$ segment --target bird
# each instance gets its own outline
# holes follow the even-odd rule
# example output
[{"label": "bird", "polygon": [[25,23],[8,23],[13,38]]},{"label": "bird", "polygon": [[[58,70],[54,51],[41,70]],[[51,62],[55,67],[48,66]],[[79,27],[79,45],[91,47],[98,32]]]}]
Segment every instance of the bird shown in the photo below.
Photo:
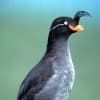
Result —
[{"label": "bird", "polygon": [[88,12],[84,11],[77,11],[74,16],[73,18],[65,16],[59,17],[55,19],[54,20],[51,25],[50,30],[49,28],[49,33],[48,37],[47,46],[46,50],[43,56],[37,65],[33,67],[30,71],[26,76],[22,82],[19,89],[17,97],[17,100],[67,100],[68,97],[70,93],[71,93],[75,78],[75,70],[71,55],[70,51],[69,38],[71,35],[81,31],[84,29],[82,25],[79,24],[80,20],[81,17],[86,16],[90,16],[90,14]]}]

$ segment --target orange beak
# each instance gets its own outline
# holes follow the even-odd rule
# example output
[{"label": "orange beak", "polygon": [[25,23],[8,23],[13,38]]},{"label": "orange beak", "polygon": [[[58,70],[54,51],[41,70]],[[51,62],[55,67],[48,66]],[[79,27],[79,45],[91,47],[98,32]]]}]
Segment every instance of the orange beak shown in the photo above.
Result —
[{"label": "orange beak", "polygon": [[85,29],[80,25],[76,25],[76,26],[70,24],[69,27],[70,29],[74,31],[79,32]]}]

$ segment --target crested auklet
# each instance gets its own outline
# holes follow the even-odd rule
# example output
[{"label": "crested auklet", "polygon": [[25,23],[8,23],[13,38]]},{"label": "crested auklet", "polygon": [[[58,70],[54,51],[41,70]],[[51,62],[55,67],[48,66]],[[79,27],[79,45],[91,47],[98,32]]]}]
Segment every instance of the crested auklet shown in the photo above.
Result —
[{"label": "crested auklet", "polygon": [[80,24],[79,26],[80,17],[90,15],[88,12],[83,11],[79,11],[75,14],[74,18],[68,17],[60,17],[55,19],[52,24],[50,28],[48,40],[47,47],[46,51],[44,55],[38,64],[34,67],[32,69],[28,74],[23,81],[21,85],[18,93],[17,100],[67,100],[67,98],[70,93],[71,92],[75,77],[75,72],[71,56],[70,51],[70,49],[68,41],[69,37],[74,33],[79,32],[84,29],[83,28]]}]

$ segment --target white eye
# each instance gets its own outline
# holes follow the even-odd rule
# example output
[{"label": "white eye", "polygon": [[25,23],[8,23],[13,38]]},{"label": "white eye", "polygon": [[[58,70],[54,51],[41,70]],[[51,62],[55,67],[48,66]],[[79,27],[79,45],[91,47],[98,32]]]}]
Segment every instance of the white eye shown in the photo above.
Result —
[{"label": "white eye", "polygon": [[64,25],[67,25],[69,23],[66,21],[65,20]]}]

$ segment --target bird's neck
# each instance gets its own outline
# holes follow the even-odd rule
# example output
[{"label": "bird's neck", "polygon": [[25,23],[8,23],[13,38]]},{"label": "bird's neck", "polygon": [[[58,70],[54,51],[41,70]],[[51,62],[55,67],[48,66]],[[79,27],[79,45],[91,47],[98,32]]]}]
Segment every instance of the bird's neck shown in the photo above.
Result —
[{"label": "bird's neck", "polygon": [[64,36],[62,36],[57,38],[51,37],[49,37],[48,40],[47,49],[46,54],[49,54],[53,56],[54,55],[62,55],[62,56],[66,55],[70,55],[70,50],[68,40],[69,36],[64,37],[66,36],[62,37]]}]

